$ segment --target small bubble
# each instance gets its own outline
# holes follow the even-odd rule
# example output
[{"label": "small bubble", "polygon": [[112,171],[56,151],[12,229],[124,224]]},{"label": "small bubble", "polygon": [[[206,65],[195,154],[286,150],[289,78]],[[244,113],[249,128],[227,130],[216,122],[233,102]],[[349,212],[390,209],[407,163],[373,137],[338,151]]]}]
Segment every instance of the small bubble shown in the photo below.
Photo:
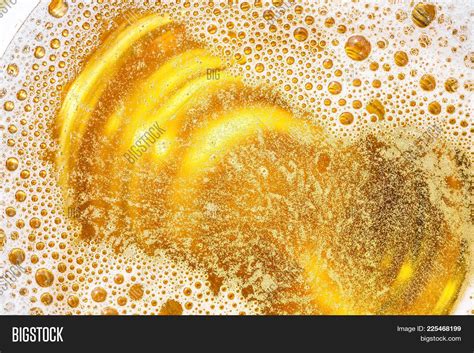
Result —
[{"label": "small bubble", "polygon": [[347,55],[352,59],[356,61],[361,61],[366,59],[370,55],[371,49],[371,45],[369,41],[363,36],[360,35],[350,36],[345,45],[345,50]]},{"label": "small bubble", "polygon": [[428,91],[433,91],[436,87],[436,82],[435,78],[432,75],[426,74],[422,76],[420,80],[420,85],[423,90]]},{"label": "small bubble", "polygon": [[209,25],[207,28],[208,33],[213,34],[217,32],[217,27],[214,25]]},{"label": "small bubble", "polygon": [[295,39],[300,42],[305,41],[308,37],[308,32],[305,28],[301,27],[299,27],[295,29],[293,34]]},{"label": "small bubble", "polygon": [[7,238],[5,233],[3,229],[0,229],[0,250],[3,250],[4,245],[6,244]]},{"label": "small bubble", "polygon": [[47,287],[51,286],[54,280],[54,276],[51,271],[48,270],[44,268],[38,269],[35,275],[35,279],[37,283],[40,287]]},{"label": "small bubble", "polygon": [[9,157],[6,162],[6,166],[7,170],[11,171],[15,171],[18,167],[19,164],[18,160],[14,157]]},{"label": "small bubble", "polygon": [[9,64],[7,67],[7,73],[12,76],[17,76],[19,73],[19,69],[17,65],[15,64]]},{"label": "small bubble", "polygon": [[408,58],[407,54],[403,51],[397,51],[395,54],[394,59],[395,57],[395,64],[402,67],[407,65],[408,63]]},{"label": "small bubble", "polygon": [[15,106],[13,102],[11,101],[7,101],[4,103],[4,107],[5,111],[11,111],[13,110]]},{"label": "small bubble", "polygon": [[39,59],[44,57],[45,53],[45,51],[44,47],[40,46],[36,47],[34,52],[34,56]]},{"label": "small bubble", "polygon": [[53,301],[53,296],[49,293],[46,293],[42,294],[40,299],[43,304],[47,306],[48,305],[50,305]]},{"label": "small bubble", "polygon": [[61,44],[59,39],[56,38],[51,40],[50,45],[52,49],[58,49],[60,47],[60,43]]},{"label": "small bubble", "polygon": [[67,12],[68,8],[68,4],[67,1],[63,0],[52,0],[49,5],[48,7],[48,11],[53,17],[60,18],[64,16]]},{"label": "small bubble", "polygon": [[352,113],[348,112],[345,112],[340,115],[339,120],[343,125],[349,125],[353,123],[354,119],[354,117]]},{"label": "small bubble", "polygon": [[435,101],[436,102],[431,102],[428,106],[428,110],[431,114],[436,115],[440,114],[441,110],[441,107],[439,103]]},{"label": "small bubble", "polygon": [[248,11],[251,7],[249,3],[248,2],[245,2],[241,3],[240,7],[242,11]]},{"label": "small bubble", "polygon": [[274,12],[271,10],[265,10],[263,14],[263,18],[267,21],[271,21],[274,17]]},{"label": "small bubble", "polygon": [[24,262],[25,258],[25,253],[22,249],[18,248],[16,248],[11,250],[8,256],[9,261],[13,264],[16,265],[18,265]]},{"label": "small bubble", "polygon": [[323,61],[323,66],[325,69],[329,69],[333,67],[333,61],[331,59],[327,59]]},{"label": "small bubble", "polygon": [[474,69],[474,52],[469,52],[464,58],[464,62],[467,68]]},{"label": "small bubble", "polygon": [[9,217],[14,217],[16,214],[16,209],[12,207],[7,207],[5,211],[6,215]]},{"label": "small bubble", "polygon": [[22,89],[17,92],[17,99],[21,101],[25,100],[27,97],[27,92],[23,89]]},{"label": "small bubble", "polygon": [[69,296],[67,300],[68,305],[72,308],[76,308],[79,304],[80,301],[78,297],[74,295],[70,296]]},{"label": "small bubble", "polygon": [[41,226],[41,222],[39,218],[35,217],[33,217],[30,221],[30,223],[29,223],[32,228],[35,229],[39,228]]},{"label": "small bubble", "polygon": [[374,99],[370,101],[366,108],[369,113],[372,114],[376,115],[379,119],[379,120],[383,120],[383,119],[385,115],[385,109],[382,103],[377,99]]},{"label": "small bubble", "polygon": [[309,15],[305,17],[305,23],[309,25],[312,25],[314,22],[314,17]]},{"label": "small bubble", "polygon": [[131,286],[129,290],[129,295],[132,300],[140,300],[143,296],[144,292],[143,287],[141,284],[135,284]]},{"label": "small bubble", "polygon": [[428,26],[434,19],[436,15],[436,9],[434,5],[427,3],[418,3],[414,8],[412,12],[412,19],[415,25],[419,27],[424,28]]},{"label": "small bubble", "polygon": [[101,313],[102,315],[111,316],[118,315],[118,312],[115,308],[111,307],[107,307],[103,309]]},{"label": "small bubble", "polygon": [[118,274],[114,276],[114,282],[117,284],[122,284],[124,281],[124,276],[122,274]]},{"label": "small bubble", "polygon": [[18,191],[17,191],[15,195],[15,199],[19,202],[22,202],[26,200],[26,196],[27,196],[25,192],[21,190],[20,190]]},{"label": "small bubble", "polygon": [[453,93],[456,92],[459,86],[458,81],[454,78],[451,77],[446,80],[444,86],[447,92]]},{"label": "small bubble", "polygon": [[175,300],[170,300],[166,301],[161,308],[159,315],[182,315],[183,311],[183,308],[181,304]]},{"label": "small bubble", "polygon": [[101,302],[105,301],[106,297],[107,297],[107,293],[105,289],[101,287],[97,287],[92,290],[91,295],[92,299],[96,302]]},{"label": "small bubble", "polygon": [[262,63],[258,63],[255,68],[256,72],[260,73],[263,72],[265,67],[264,66]]},{"label": "small bubble", "polygon": [[334,82],[330,82],[328,86],[328,90],[331,94],[336,95],[340,93],[341,93],[342,89],[342,85],[338,82],[336,81],[332,81]]}]

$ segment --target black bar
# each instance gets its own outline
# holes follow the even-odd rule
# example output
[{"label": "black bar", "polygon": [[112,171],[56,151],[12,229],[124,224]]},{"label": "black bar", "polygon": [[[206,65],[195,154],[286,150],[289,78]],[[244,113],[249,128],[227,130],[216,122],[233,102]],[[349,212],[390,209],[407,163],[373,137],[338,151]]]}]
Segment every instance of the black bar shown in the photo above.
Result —
[{"label": "black bar", "polygon": [[[256,317],[189,317],[151,316],[83,316],[79,317],[65,316],[2,316],[0,320],[0,353],[25,352],[147,352],[182,351],[186,348],[193,349],[197,352],[236,350],[243,352],[253,352],[260,347],[266,352],[274,348],[280,352],[431,352],[465,352],[472,353],[474,349],[474,316],[330,316]],[[63,343],[12,343],[12,327],[62,327],[61,335]],[[421,337],[438,337],[438,341],[421,341]],[[403,331],[402,328],[415,327],[414,332]],[[425,331],[416,331],[422,327]]]}]

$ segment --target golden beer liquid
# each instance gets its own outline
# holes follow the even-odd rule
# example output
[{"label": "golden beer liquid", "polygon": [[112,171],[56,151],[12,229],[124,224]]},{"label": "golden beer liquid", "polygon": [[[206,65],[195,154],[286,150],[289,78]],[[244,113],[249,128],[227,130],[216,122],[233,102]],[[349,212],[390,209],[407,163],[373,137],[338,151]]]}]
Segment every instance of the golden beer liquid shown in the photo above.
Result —
[{"label": "golden beer liquid", "polygon": [[[67,228],[52,245],[54,229],[45,212],[25,220],[31,233],[26,259],[20,245],[14,250],[30,268],[41,291],[35,292],[40,312],[96,313],[107,315],[136,313],[165,315],[199,313],[321,314],[450,314],[470,280],[471,252],[468,179],[470,162],[462,151],[435,130],[424,128],[418,140],[397,130],[385,133],[374,127],[363,135],[350,129],[364,119],[370,124],[398,122],[405,113],[403,105],[394,110],[382,95],[370,92],[383,91],[391,70],[400,70],[396,79],[405,81],[413,64],[413,52],[396,50],[385,69],[374,60],[381,48],[368,32],[358,31],[327,14],[331,5],[307,8],[292,2],[278,12],[266,13],[260,21],[269,27],[269,41],[242,48],[242,54],[215,51],[211,40],[200,38],[184,20],[196,8],[218,17],[229,7],[243,18],[202,27],[217,41],[247,40],[253,33],[241,25],[273,4],[231,4],[210,2],[205,6],[188,2],[164,4],[159,11],[119,11],[112,26],[101,20],[100,11],[62,1],[52,1],[48,7],[53,18],[65,18],[77,5],[91,27],[94,12],[102,34],[95,39],[94,50],[83,56],[80,42],[70,54],[80,60],[80,68],[59,88],[57,108],[50,113],[50,152],[43,157],[51,168],[60,197],[50,201],[64,217]],[[318,70],[328,76],[304,85],[305,61],[290,55],[283,42],[301,43],[306,54],[320,58]],[[445,89],[448,94],[460,94],[455,77],[437,84],[431,71],[413,75],[414,91]],[[432,6],[416,6],[404,16],[418,28],[431,27],[439,14]],[[324,26],[341,36],[341,41],[325,41],[323,32],[314,44],[313,15],[324,18]],[[310,94],[298,110],[293,102],[306,99],[285,88],[285,74]],[[379,75],[378,82],[350,78],[360,64]],[[37,60],[46,57],[70,36],[50,41],[50,50],[38,45],[33,53]],[[427,101],[423,115],[434,116],[450,104]],[[6,158],[5,169],[11,173],[24,167],[21,157]],[[331,45],[339,48],[342,59],[324,60]],[[318,119],[333,121],[340,134],[329,132]],[[284,66],[299,65],[282,71],[283,79],[264,80]],[[360,102],[350,91],[362,85],[367,91]],[[302,23],[286,29],[283,23],[289,15]],[[311,97],[319,94],[326,98],[310,109]],[[292,39],[271,35],[280,26]],[[415,107],[423,101],[415,95],[405,105]],[[16,200],[30,202],[29,190]],[[470,141],[472,130],[461,136]]]}]

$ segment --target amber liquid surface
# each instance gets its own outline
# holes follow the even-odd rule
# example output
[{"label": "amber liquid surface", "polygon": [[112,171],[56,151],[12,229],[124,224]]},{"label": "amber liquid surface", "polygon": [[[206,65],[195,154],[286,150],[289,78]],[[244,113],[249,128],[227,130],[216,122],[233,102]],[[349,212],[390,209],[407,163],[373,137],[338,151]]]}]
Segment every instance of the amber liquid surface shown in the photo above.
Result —
[{"label": "amber liquid surface", "polygon": [[[22,76],[21,61],[12,60],[7,71],[18,90],[13,98],[4,97],[4,113],[11,117],[5,131],[5,195],[14,195],[4,213],[3,253],[8,262],[28,269],[12,298],[27,298],[25,306],[31,313],[114,314],[452,314],[471,281],[472,221],[471,201],[472,85],[473,54],[461,19],[453,20],[448,6],[424,3],[414,4],[328,2],[319,4],[286,1],[254,2],[172,2],[111,5],[101,1],[91,4],[47,0],[42,8],[49,16],[40,45],[27,51],[31,59]],[[449,33],[448,37],[434,40],[432,33]]]}]

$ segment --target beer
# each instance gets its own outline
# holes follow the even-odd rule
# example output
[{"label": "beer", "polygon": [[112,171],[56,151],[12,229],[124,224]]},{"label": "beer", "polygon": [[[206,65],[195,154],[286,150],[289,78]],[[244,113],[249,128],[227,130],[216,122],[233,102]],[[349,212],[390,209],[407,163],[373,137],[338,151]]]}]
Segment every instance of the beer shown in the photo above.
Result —
[{"label": "beer", "polygon": [[3,93],[2,148],[5,205],[1,227],[4,257],[29,269],[30,277],[18,279],[25,291],[11,292],[8,301],[16,303],[21,292],[27,300],[10,311],[50,314],[330,314],[452,314],[472,281],[472,211],[470,182],[472,133],[472,61],[465,18],[444,4],[372,2],[224,1],[167,1],[113,4],[99,0],[93,2],[43,1],[28,21],[38,21],[41,32],[28,42],[20,31],[8,50]]}]

